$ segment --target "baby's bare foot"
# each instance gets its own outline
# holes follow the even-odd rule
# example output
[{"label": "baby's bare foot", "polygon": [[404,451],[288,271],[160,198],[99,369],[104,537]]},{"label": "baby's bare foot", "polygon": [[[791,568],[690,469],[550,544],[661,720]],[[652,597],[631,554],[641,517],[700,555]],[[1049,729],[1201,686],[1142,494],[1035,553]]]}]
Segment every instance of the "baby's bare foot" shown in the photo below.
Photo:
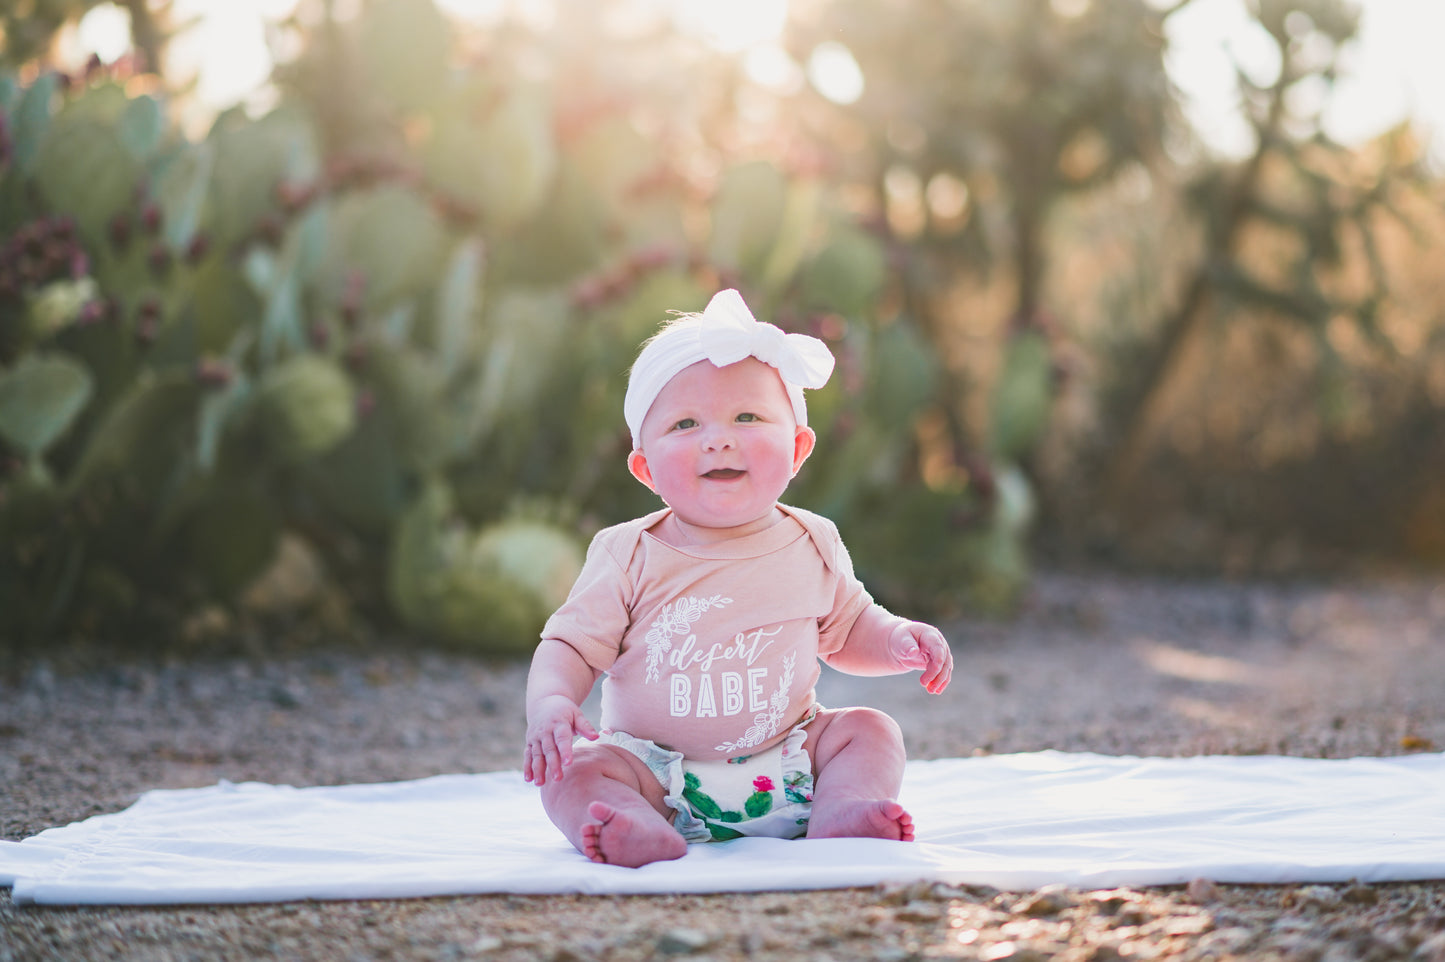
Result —
[{"label": "baby's bare foot", "polygon": [[631,867],[638,867],[652,862],[679,858],[687,852],[687,842],[651,809],[638,812],[615,808],[602,802],[592,802],[587,809],[592,820],[581,825],[583,854],[595,862]]},{"label": "baby's bare foot", "polygon": [[836,799],[821,805],[815,801],[809,823],[807,838],[860,837],[905,841],[914,841],[914,825],[910,814],[895,800]]}]

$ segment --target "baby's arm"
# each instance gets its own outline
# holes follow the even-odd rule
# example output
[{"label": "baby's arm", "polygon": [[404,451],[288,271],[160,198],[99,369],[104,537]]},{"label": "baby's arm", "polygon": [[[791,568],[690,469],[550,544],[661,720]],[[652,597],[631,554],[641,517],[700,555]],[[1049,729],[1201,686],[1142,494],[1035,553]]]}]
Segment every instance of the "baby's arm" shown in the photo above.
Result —
[{"label": "baby's arm", "polygon": [[526,700],[527,733],[522,772],[526,780],[541,785],[550,777],[555,781],[563,777],[564,767],[572,762],[572,742],[578,734],[595,741],[598,732],[582,713],[580,705],[590,692],[598,674],[573,647],[559,640],[543,638],[534,654],[528,678]]},{"label": "baby's arm", "polygon": [[931,695],[941,693],[950,683],[953,661],[948,642],[935,626],[896,617],[875,603],[856,620],[840,650],[823,658],[829,665],[846,673],[862,675],[882,675],[922,670],[921,683]]}]

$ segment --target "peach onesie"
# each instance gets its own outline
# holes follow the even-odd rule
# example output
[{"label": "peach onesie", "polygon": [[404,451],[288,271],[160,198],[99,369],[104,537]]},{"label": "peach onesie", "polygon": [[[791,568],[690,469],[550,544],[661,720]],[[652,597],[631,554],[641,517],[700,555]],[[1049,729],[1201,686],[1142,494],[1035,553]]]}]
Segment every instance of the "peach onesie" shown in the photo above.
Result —
[{"label": "peach onesie", "polygon": [[671,547],[649,532],[669,516],[670,508],[600,531],[589,546],[586,562],[568,599],[545,624],[543,636],[570,644],[594,670],[603,671],[601,729],[648,739],[691,760],[712,761],[751,755],[779,744],[814,708],[814,687],[821,671],[817,661],[841,650],[859,617],[892,622],[896,618],[874,602],[855,574],[834,523],[810,511],[779,505],[786,518],[766,530],[735,540],[690,547]]}]

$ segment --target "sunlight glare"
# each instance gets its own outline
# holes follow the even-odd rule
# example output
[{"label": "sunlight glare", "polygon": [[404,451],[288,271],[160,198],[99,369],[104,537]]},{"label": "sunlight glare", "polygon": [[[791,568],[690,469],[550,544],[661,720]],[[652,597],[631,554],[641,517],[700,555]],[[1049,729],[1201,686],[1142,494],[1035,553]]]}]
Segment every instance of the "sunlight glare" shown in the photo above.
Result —
[{"label": "sunlight glare", "polygon": [[489,25],[498,23],[506,16],[508,4],[506,0],[436,0],[437,5],[443,12],[470,23],[481,25]]},{"label": "sunlight glare", "polygon": [[129,27],[130,21],[129,15],[116,5],[102,5],[91,8],[79,22],[76,31],[78,44],[86,51],[86,55],[93,52],[104,62],[111,63],[126,53],[130,45]]},{"label": "sunlight glare", "polygon": [[855,102],[861,97],[864,90],[864,75],[848,47],[836,42],[828,41],[819,45],[812,53],[807,64],[807,74],[814,87],[826,98],[840,105],[847,105]]},{"label": "sunlight glare", "polygon": [[196,75],[197,79],[196,97],[203,103],[216,108],[244,101],[268,83],[273,65],[264,32],[264,23],[285,17],[295,8],[296,0],[263,0],[250,4],[217,3],[212,0],[174,0],[173,15],[181,23],[194,20],[194,24],[176,37],[169,49],[170,66],[180,76]]},{"label": "sunlight glare", "polygon": [[681,28],[701,36],[711,45],[723,51],[736,52],[775,41],[781,34],[787,20],[788,6],[787,0],[730,0],[726,4],[714,0],[674,0],[676,22]]}]

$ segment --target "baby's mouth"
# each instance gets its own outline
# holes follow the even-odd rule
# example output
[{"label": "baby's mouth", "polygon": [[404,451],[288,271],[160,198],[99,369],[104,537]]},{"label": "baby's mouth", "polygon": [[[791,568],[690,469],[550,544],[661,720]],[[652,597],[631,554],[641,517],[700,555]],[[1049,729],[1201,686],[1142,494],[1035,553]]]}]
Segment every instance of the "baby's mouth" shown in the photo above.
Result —
[{"label": "baby's mouth", "polygon": [[745,472],[741,469],[721,468],[704,473],[703,477],[713,480],[731,480],[742,476]]}]

